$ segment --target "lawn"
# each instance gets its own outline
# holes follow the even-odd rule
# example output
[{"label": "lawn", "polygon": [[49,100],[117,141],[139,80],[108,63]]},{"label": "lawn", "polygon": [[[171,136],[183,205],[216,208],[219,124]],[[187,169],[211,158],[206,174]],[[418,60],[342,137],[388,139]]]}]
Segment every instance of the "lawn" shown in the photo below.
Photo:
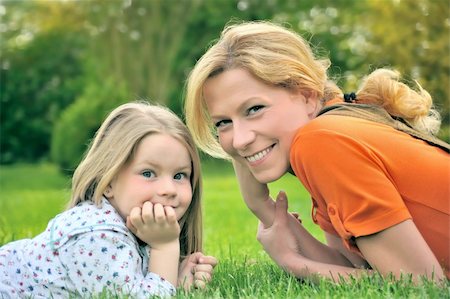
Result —
[{"label": "lawn", "polygon": [[[205,158],[203,165],[204,191],[203,201],[204,207],[204,250],[206,254],[217,256],[220,262],[216,269],[215,276],[208,289],[187,294],[180,292],[177,298],[362,298],[450,298],[450,284],[442,288],[428,282],[420,286],[415,286],[407,279],[398,282],[380,279],[380,277],[370,277],[357,281],[338,285],[324,280],[316,284],[300,282],[286,274],[275,266],[266,255],[255,238],[257,221],[246,208],[240,196],[236,180],[230,164]],[[60,174],[52,164],[41,164],[37,165],[0,166],[0,245],[15,239],[32,237],[45,229],[48,221],[63,209],[69,197],[70,178]],[[298,212],[306,228],[312,232],[319,240],[323,241],[323,235],[317,226],[310,219],[310,202],[308,194],[293,176],[289,175],[270,186],[273,194],[282,189],[287,192],[290,202],[290,211]]]}]

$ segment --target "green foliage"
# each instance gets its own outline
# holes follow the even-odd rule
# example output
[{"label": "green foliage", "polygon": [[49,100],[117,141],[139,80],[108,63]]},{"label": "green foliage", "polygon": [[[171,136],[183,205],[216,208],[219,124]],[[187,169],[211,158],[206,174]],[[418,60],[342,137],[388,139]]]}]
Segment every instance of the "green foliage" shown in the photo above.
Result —
[{"label": "green foliage", "polygon": [[438,137],[443,140],[447,142],[448,143],[450,143],[450,125],[442,126],[441,125],[441,130],[439,132]]},{"label": "green foliage", "polygon": [[0,86],[1,95],[0,124],[0,164],[22,161],[32,162],[46,157],[49,149],[52,127],[62,110],[69,105],[82,90],[82,71],[80,63],[83,41],[76,35],[60,30],[54,30],[38,36],[33,41],[22,48],[11,51],[5,50],[2,54],[2,62]]},{"label": "green foliage", "polygon": [[105,79],[103,82],[95,84],[91,82],[86,88],[83,95],[64,111],[54,128],[51,145],[51,159],[65,172],[73,172],[80,161],[90,141],[106,116],[109,112],[119,105],[130,100],[127,96],[126,89],[120,84],[111,79]]},{"label": "green foliage", "polygon": [[408,81],[416,80],[432,95],[435,104],[442,114],[444,126],[448,126],[450,122],[450,26],[449,14],[450,6],[448,0],[407,0],[397,1],[392,0],[388,1],[368,1],[370,14],[364,14],[363,24],[368,28],[367,41],[370,45],[366,52],[366,61],[379,66],[389,66],[400,71]]},{"label": "green foliage", "polygon": [[189,71],[229,21],[236,22],[244,20],[270,20],[287,25],[308,39],[319,56],[329,57],[332,63],[330,74],[346,92],[356,90],[364,76],[376,67],[385,66],[398,69],[408,81],[417,80],[432,96],[444,119],[443,126],[448,127],[450,120],[449,92],[450,78],[449,6],[447,0],[386,0],[382,1],[316,0],[177,0],[57,1],[31,1],[2,1],[0,12],[5,12],[0,21],[2,42],[0,46],[1,54],[0,164],[48,159],[52,129],[61,112],[96,82],[100,89],[105,76],[121,83],[121,86],[112,86],[111,94],[120,93],[116,88],[124,88],[136,97],[149,99],[167,105],[181,116],[184,84]]}]

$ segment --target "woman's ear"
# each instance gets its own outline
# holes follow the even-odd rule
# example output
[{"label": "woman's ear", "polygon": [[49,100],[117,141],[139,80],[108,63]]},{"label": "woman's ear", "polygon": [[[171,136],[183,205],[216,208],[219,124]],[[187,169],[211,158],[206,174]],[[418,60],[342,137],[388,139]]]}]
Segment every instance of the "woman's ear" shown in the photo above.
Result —
[{"label": "woman's ear", "polygon": [[298,91],[298,93],[301,98],[302,98],[305,104],[308,117],[311,119],[315,118],[322,107],[321,103],[316,91],[310,90],[302,90]]}]

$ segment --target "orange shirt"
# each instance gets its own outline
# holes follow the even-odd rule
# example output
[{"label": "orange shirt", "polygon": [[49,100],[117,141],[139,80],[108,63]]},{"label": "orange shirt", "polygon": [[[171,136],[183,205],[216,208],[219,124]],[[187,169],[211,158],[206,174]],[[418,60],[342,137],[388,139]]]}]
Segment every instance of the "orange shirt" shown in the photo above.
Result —
[{"label": "orange shirt", "polygon": [[379,232],[411,218],[450,278],[450,155],[440,149],[386,125],[352,117],[332,115],[324,115],[318,117],[299,129],[293,141],[290,155],[291,165],[296,175],[310,192],[313,202],[313,219],[326,232],[340,236],[348,248],[357,249],[354,238]]}]

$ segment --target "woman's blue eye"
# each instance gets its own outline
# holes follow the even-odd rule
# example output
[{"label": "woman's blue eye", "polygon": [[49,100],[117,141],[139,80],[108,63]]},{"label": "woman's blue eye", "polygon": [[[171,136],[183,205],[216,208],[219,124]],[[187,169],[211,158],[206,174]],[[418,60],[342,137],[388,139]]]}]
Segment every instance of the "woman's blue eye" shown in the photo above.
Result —
[{"label": "woman's blue eye", "polygon": [[229,123],[230,123],[230,120],[221,120],[219,121],[214,124],[216,128],[219,128],[224,126]]},{"label": "woman's blue eye", "polygon": [[142,172],[142,176],[144,176],[146,178],[150,178],[156,175],[155,174],[154,172],[150,170],[147,170]]},{"label": "woman's blue eye", "polygon": [[247,114],[250,115],[255,113],[264,108],[264,106],[262,105],[256,105],[251,107],[247,110]]},{"label": "woman's blue eye", "polygon": [[175,173],[174,179],[176,180],[180,180],[184,179],[188,177],[187,174],[183,173],[177,173],[176,175]]}]

